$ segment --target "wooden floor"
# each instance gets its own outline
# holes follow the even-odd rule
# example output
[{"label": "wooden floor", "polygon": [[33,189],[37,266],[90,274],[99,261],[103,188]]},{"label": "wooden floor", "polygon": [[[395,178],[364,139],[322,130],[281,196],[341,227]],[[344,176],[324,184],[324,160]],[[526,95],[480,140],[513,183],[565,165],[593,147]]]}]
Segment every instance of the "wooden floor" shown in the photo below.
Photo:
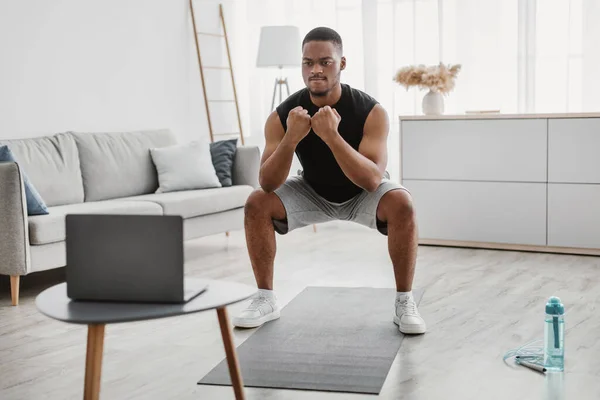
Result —
[{"label": "wooden floor", "polygon": [[[319,392],[246,388],[249,399],[486,399],[600,399],[600,257],[594,257],[434,247],[420,247],[415,285],[426,289],[420,309],[428,325],[427,335],[405,338],[379,397]],[[107,326],[101,392],[102,399],[234,399],[231,387],[198,386],[196,382],[224,358],[216,312],[208,312],[184,317]],[[34,304],[35,295],[45,288],[64,280],[64,269],[26,276],[22,281],[21,306],[11,308],[7,276],[0,279],[0,400],[82,399],[86,331],[84,327],[56,322],[38,314]],[[393,276],[385,237],[360,226],[346,223],[320,225],[316,234],[308,227],[278,238],[275,280],[280,304],[284,305],[307,286],[352,286],[393,287]],[[544,376],[530,370],[505,364],[502,360],[504,352],[534,339],[543,338],[543,314],[546,297],[559,295],[566,306],[566,374]],[[190,242],[186,250],[187,276],[218,278],[254,284],[242,231],[227,237],[223,234]],[[235,331],[236,344],[243,342],[253,331]],[[244,304],[229,307],[230,315],[234,315]],[[390,319],[394,307],[390,303]]]}]

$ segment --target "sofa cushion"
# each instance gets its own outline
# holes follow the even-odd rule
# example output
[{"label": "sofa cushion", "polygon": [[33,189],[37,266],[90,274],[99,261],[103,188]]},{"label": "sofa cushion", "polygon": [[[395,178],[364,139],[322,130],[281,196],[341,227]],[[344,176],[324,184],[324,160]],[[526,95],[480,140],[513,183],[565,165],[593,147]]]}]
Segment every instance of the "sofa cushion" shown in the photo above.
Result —
[{"label": "sofa cushion", "polygon": [[150,130],[144,131],[97,133],[73,132],[79,151],[85,196],[85,201],[97,201],[144,194],[156,192],[158,185],[157,173],[150,154],[150,148],[156,148],[176,144],[176,137],[168,130]]},{"label": "sofa cushion", "polygon": [[208,142],[200,141],[194,141],[187,143],[179,144],[158,148],[150,149],[151,156],[156,168],[158,175],[159,187],[156,193],[164,193],[178,191],[221,187],[219,180],[212,162],[210,150]]},{"label": "sofa cushion", "polygon": [[120,199],[120,201],[148,201],[155,202],[161,206],[165,215],[180,215],[184,218],[190,218],[203,215],[212,214],[238,208],[243,207],[248,197],[253,190],[252,186],[241,185],[224,188],[215,188],[175,192],[153,194]]},{"label": "sofa cushion", "polygon": [[[19,167],[21,179],[23,181],[28,215],[44,215],[49,213],[46,205],[33,184],[29,181],[27,174]],[[13,162],[19,165],[18,161],[15,158],[10,149],[7,145],[0,145],[0,162]]]},{"label": "sofa cushion", "polygon": [[223,187],[227,187],[233,184],[232,179],[233,165],[237,147],[237,137],[236,139],[224,140],[214,142],[210,144],[210,151],[213,164],[217,175],[222,186]]},{"label": "sofa cushion", "polygon": [[67,133],[60,133],[51,136],[12,140],[0,140],[0,145],[7,145],[10,149],[20,166],[47,206],[56,206],[84,202],[84,196],[79,156],[73,136]]},{"label": "sofa cushion", "polygon": [[162,215],[162,208],[157,204],[152,202],[136,201],[124,201],[113,200],[109,201],[89,202],[69,205],[50,207],[48,215],[29,217],[29,229],[30,243],[33,245],[39,245],[62,241],[66,239],[65,222],[65,215],[70,214],[129,214]]}]

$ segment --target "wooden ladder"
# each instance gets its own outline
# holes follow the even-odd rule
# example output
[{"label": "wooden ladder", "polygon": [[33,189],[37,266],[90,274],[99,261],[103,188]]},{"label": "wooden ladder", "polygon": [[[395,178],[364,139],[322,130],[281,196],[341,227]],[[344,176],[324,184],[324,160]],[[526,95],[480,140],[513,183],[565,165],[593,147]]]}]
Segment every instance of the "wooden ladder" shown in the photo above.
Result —
[{"label": "wooden ladder", "polygon": [[[219,4],[219,12],[223,33],[217,33],[201,32],[197,30],[195,15],[194,11],[193,0],[189,0],[190,9],[192,18],[195,42],[204,98],[210,137],[211,142],[214,142],[216,136],[235,136],[239,135],[242,145],[244,145],[244,138],[236,88],[231,58],[229,43],[226,29],[224,13],[222,4]],[[210,99],[207,95],[204,72],[205,69],[224,70],[229,70],[233,89],[234,99],[219,100],[215,99]],[[224,38],[229,66],[203,66],[200,50],[199,39],[200,35],[219,37]],[[235,103],[238,122],[239,132],[214,133],[210,110],[210,103],[231,103]]]}]

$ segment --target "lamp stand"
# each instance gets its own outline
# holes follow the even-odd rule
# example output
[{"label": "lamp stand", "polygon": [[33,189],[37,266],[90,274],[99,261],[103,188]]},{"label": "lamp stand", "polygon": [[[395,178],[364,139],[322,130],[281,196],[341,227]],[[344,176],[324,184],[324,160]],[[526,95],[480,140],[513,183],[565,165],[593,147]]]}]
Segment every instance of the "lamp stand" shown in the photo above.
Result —
[{"label": "lamp stand", "polygon": [[279,67],[280,71],[280,76],[277,78],[275,80],[272,99],[271,110],[274,110],[276,91],[277,93],[277,89],[279,89],[279,102],[280,104],[283,100],[282,93],[282,86],[286,85],[285,86],[287,91],[287,96],[291,95],[290,94],[289,87],[287,79],[287,77],[282,77],[282,67]]}]

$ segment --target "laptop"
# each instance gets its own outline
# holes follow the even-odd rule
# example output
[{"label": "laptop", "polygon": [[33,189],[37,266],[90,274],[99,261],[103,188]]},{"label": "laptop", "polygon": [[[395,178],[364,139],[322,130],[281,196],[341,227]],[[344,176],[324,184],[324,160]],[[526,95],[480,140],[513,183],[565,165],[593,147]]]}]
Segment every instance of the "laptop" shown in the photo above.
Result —
[{"label": "laptop", "polygon": [[68,297],[75,300],[154,303],[186,303],[206,290],[208,285],[206,281],[188,278],[184,278],[184,254],[183,221],[182,216],[146,215],[76,214],[68,214],[66,218],[66,280]]}]

